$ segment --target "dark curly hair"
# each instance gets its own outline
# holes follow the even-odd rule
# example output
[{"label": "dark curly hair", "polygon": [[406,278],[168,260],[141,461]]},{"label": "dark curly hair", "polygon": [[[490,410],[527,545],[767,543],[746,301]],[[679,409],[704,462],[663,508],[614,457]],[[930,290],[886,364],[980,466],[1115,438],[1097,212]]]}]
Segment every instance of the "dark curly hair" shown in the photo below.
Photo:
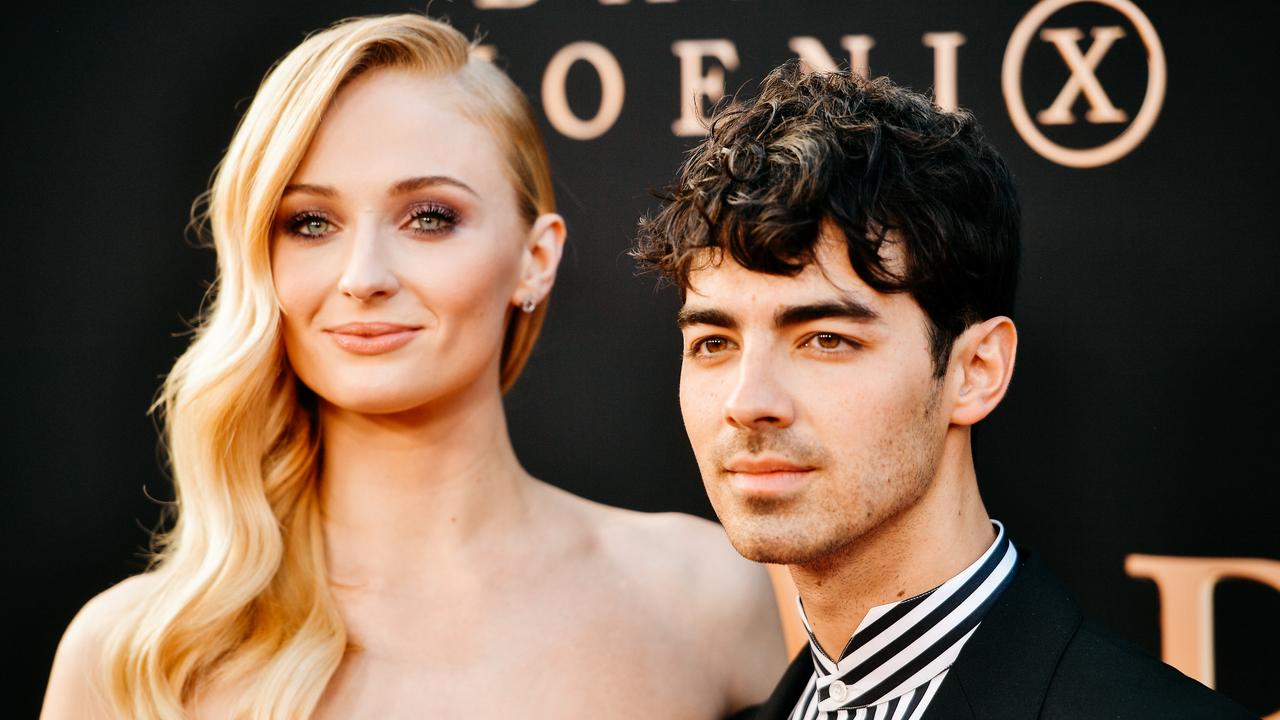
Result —
[{"label": "dark curly hair", "polygon": [[[813,261],[823,223],[830,223],[844,234],[852,267],[860,278],[878,292],[909,292],[929,319],[934,372],[943,375],[955,338],[972,323],[1013,312],[1020,253],[1020,211],[1010,172],[968,111],[943,112],[926,97],[881,78],[870,81],[847,72],[806,73],[795,59],[769,73],[755,99],[731,102],[714,114],[706,139],[692,149],[672,184],[659,197],[666,202],[656,214],[640,219],[638,241],[631,254],[643,268],[657,271],[686,292],[690,273],[728,256],[748,270],[794,276]],[[881,252],[883,244],[901,241],[903,262],[888,266]]]}]

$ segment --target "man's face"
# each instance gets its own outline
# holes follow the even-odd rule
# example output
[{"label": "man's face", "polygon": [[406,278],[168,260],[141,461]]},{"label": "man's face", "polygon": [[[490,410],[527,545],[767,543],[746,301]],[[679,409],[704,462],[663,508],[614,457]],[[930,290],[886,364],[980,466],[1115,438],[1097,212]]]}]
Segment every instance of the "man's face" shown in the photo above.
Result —
[{"label": "man's face", "polygon": [[794,278],[748,271],[730,259],[692,273],[680,320],[685,346],[679,395],[685,424],[711,501],[737,551],[753,561],[807,565],[839,551],[898,515],[921,498],[934,478],[949,422],[942,406],[942,381],[934,377],[926,316],[909,294],[879,294],[859,279],[848,261],[843,238],[829,230],[820,242],[816,261]]}]

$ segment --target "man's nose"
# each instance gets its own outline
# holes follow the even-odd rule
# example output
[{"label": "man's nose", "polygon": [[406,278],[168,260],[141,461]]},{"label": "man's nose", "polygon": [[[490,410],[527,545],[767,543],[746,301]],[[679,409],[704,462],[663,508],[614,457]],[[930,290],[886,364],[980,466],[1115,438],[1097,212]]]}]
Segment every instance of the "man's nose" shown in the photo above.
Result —
[{"label": "man's nose", "polygon": [[351,231],[351,243],[348,257],[338,284],[339,291],[352,298],[364,302],[394,294],[399,288],[398,278],[390,261],[390,239],[378,223],[371,220],[357,224]]},{"label": "man's nose", "polygon": [[735,384],[725,403],[725,419],[730,424],[743,429],[759,429],[766,426],[775,427],[787,427],[794,421],[794,406],[780,373],[782,369],[777,360],[765,352],[743,354],[738,364]]}]

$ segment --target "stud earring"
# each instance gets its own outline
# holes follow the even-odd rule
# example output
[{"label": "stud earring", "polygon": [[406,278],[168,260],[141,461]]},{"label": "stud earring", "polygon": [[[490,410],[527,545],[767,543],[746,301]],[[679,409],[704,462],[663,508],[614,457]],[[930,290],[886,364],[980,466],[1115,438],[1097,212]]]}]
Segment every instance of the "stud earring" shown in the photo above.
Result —
[{"label": "stud earring", "polygon": [[531,313],[537,308],[537,302],[532,297],[528,297],[523,300],[521,307],[522,311],[526,313]]}]

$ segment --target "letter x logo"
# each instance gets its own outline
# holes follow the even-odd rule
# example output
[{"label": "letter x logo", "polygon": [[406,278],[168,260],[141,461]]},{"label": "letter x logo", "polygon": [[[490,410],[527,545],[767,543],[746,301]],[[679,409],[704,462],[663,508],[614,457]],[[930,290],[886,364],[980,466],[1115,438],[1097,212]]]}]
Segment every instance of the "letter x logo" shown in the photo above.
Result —
[{"label": "letter x logo", "polygon": [[1051,105],[1037,114],[1037,120],[1044,125],[1062,125],[1075,123],[1071,108],[1082,91],[1091,107],[1085,116],[1089,123],[1119,123],[1128,119],[1127,114],[1112,103],[1096,76],[1095,70],[1115,41],[1125,36],[1124,30],[1118,26],[1092,27],[1093,41],[1086,54],[1082,54],[1078,44],[1084,36],[1079,28],[1067,28],[1043,29],[1040,33],[1041,39],[1054,45],[1071,72],[1071,76]]},{"label": "letter x logo", "polygon": [[[1033,150],[1049,160],[1068,167],[1090,168],[1112,163],[1139,145],[1153,126],[1162,106],[1167,79],[1167,72],[1162,44],[1151,22],[1131,0],[1039,0],[1015,27],[1006,49],[1002,70],[1002,87],[1012,123],[1019,134]],[[1044,28],[1055,13],[1075,4],[1103,5],[1127,20],[1146,52],[1147,87],[1141,106],[1131,120],[1128,113],[1116,107],[1097,78],[1097,69],[1115,43],[1126,36],[1126,30],[1117,25],[1095,26],[1090,31],[1092,39],[1086,51],[1080,47],[1086,35],[1077,27]],[[1055,48],[1070,72],[1070,76],[1052,103],[1032,118],[1022,92],[1022,66],[1029,48],[1036,36]],[[1116,137],[1095,147],[1071,147],[1062,145],[1047,137],[1042,128],[1076,123],[1072,108],[1082,94],[1089,105],[1085,120],[1094,124],[1129,122]],[[1109,69],[1109,73],[1141,71],[1141,67]]]}]

